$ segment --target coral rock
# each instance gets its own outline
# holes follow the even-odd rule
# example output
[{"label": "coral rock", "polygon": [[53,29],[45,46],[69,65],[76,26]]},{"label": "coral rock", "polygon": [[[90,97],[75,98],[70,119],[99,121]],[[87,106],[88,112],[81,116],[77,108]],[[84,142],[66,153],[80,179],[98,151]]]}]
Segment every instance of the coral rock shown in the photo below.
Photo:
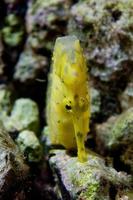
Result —
[{"label": "coral rock", "polygon": [[126,0],[128,1],[120,0],[115,1],[113,0],[108,1],[104,0],[83,0],[85,1],[80,1],[71,8],[71,15],[69,24],[68,28],[70,34],[76,34],[82,42],[86,52],[86,56],[91,67],[91,72],[92,76],[97,77],[103,81],[113,81],[117,79],[123,75],[130,74],[133,64],[133,60],[132,56],[133,52],[133,32],[132,28],[133,14],[132,10],[133,8],[133,4],[132,0]]},{"label": "coral rock", "polygon": [[97,125],[96,130],[97,144],[100,143],[104,146],[111,151],[119,148],[123,148],[128,146],[133,143],[133,108],[130,108],[125,112],[116,117],[117,116],[109,118],[109,120],[103,124]]},{"label": "coral rock", "polygon": [[36,162],[40,161],[40,160],[42,156],[42,148],[40,143],[37,137],[34,132],[26,130],[25,130],[21,132],[20,132],[16,140],[17,143],[22,153],[26,156],[28,161],[31,162]]},{"label": "coral rock", "polygon": [[4,125],[6,129],[10,132],[18,131],[18,132],[26,129],[28,130],[35,131],[33,132],[38,133],[39,129],[39,113],[37,104],[33,101],[29,99],[25,99],[21,98],[21,99],[16,100],[11,113],[11,116],[7,117],[8,118],[4,121]]},{"label": "coral rock", "polygon": [[1,85],[0,88],[0,118],[3,118],[8,115],[11,110],[11,92],[8,87],[4,86],[6,85]]},{"label": "coral rock", "polygon": [[36,78],[38,78],[40,74],[45,73],[46,73],[47,69],[46,70],[47,65],[47,61],[46,57],[36,54],[31,50],[27,49],[20,55],[20,57],[16,66],[15,67],[14,79],[17,80],[21,81],[20,82],[29,84],[29,83],[34,81],[35,83]]},{"label": "coral rock", "polygon": [[8,15],[5,20],[5,25],[2,30],[2,37],[5,44],[11,47],[17,47],[22,45],[24,38],[24,28],[21,21],[22,21],[19,16],[16,15],[11,13],[11,14]]},{"label": "coral rock", "polygon": [[50,165],[54,173],[57,178],[57,182],[61,191],[62,195],[62,199],[69,200],[67,199],[75,200],[73,199],[82,200],[80,199],[89,200],[94,200],[98,199],[103,200],[109,200],[110,198],[109,191],[111,184],[118,188],[122,187],[122,186],[126,188],[130,188],[131,180],[131,176],[129,176],[121,172],[117,172],[115,169],[111,168],[105,166],[105,163],[103,159],[91,152],[88,153],[88,161],[84,163],[79,163],[76,157],[70,157],[70,156],[66,154],[64,150],[56,150],[51,152]]},{"label": "coral rock", "polygon": [[15,185],[15,183],[22,181],[26,178],[28,172],[28,168],[27,165],[25,165],[23,156],[22,156],[17,147],[11,138],[8,134],[4,129],[1,122],[0,123],[0,200],[6,194],[7,190],[11,188],[11,186]]},{"label": "coral rock", "polygon": [[69,15],[69,7],[70,1],[66,0],[49,0],[51,1],[43,0],[38,0],[31,3],[30,2],[29,7],[26,20],[27,22],[27,31],[30,35],[28,39],[31,47],[36,50],[41,49],[43,49],[52,50],[54,42],[54,41],[58,36],[66,33],[66,23],[68,19]]}]

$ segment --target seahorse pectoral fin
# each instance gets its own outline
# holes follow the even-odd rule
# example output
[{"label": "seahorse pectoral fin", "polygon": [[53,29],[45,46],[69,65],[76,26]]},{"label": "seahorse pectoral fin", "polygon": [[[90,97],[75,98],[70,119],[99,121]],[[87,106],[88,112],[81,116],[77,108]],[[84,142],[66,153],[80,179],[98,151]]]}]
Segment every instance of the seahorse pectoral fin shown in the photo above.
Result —
[{"label": "seahorse pectoral fin", "polygon": [[86,134],[84,133],[83,120],[78,117],[74,116],[73,117],[73,122],[75,133],[76,140],[77,144],[78,155],[78,159],[80,162],[84,162],[87,161],[87,154],[85,148],[85,143],[84,145],[85,140],[85,136]]}]

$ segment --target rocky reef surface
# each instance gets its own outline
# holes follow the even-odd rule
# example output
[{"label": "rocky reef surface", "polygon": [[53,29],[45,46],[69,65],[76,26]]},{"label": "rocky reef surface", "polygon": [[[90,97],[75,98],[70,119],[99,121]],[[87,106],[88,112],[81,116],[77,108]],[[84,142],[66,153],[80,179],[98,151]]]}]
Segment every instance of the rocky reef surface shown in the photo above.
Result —
[{"label": "rocky reef surface", "polygon": [[129,190],[132,184],[132,177],[122,172],[118,172],[114,169],[111,167],[107,167],[103,158],[97,155],[90,151],[88,153],[88,161],[84,163],[80,163],[77,161],[77,157],[72,157],[66,154],[67,153],[63,150],[55,150],[57,151],[52,151],[50,161],[50,165],[56,175],[58,179],[58,183],[62,195],[62,199],[76,199],[81,200],[79,199],[92,200],[107,200],[111,199],[111,196],[113,196],[113,190],[111,194],[111,191],[110,193],[111,187],[114,187],[114,194],[116,189],[120,191],[122,186],[124,190]]},{"label": "rocky reef surface", "polygon": [[[0,3],[0,110],[0,199],[21,200],[40,199],[53,200],[71,200],[75,199],[84,200],[133,200],[133,194],[132,180],[133,174],[133,0],[48,0],[1,0]],[[45,114],[47,79],[55,40],[59,36],[69,35],[77,35],[81,43],[87,60],[91,98],[91,113],[90,132],[87,137],[86,146],[88,150],[88,161],[82,164],[78,162],[75,151],[67,152],[64,150],[52,150],[56,147],[51,147],[44,134],[45,127],[46,123]]]},{"label": "rocky reef surface", "polygon": [[23,183],[26,178],[28,174],[28,167],[25,163],[23,155],[19,152],[19,150],[17,146],[13,141],[9,135],[4,129],[4,128],[1,121],[0,124],[0,199],[3,199],[6,195],[8,199],[9,197],[9,194],[7,195],[8,190],[12,188],[16,185],[19,184],[23,184]]}]

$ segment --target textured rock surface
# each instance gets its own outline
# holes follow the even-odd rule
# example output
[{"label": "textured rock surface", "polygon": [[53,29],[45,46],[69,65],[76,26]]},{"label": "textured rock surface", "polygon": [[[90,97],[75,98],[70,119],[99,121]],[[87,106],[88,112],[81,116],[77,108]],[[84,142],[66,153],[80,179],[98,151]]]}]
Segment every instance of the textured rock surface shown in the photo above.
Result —
[{"label": "textured rock surface", "polygon": [[131,79],[128,84],[126,88],[123,93],[119,96],[119,101],[120,99],[122,109],[123,111],[129,109],[127,108],[133,107],[133,76],[131,76]]},{"label": "textured rock surface", "polygon": [[118,193],[116,197],[116,200],[132,200],[133,198],[133,191],[131,190],[124,190],[126,191],[118,192]]},{"label": "textured rock surface", "polygon": [[100,112],[101,104],[101,99],[100,92],[94,88],[91,88],[90,92],[91,102],[91,118],[95,118]]},{"label": "textured rock surface", "polygon": [[58,181],[62,194],[62,199],[66,200],[69,199],[73,199],[78,200],[76,199],[93,200],[108,200],[110,199],[110,195],[109,191],[111,186],[112,185],[118,189],[119,188],[123,187],[127,188],[130,187],[131,181],[131,177],[121,172],[117,172],[112,168],[106,167],[103,159],[96,155],[91,152],[88,153],[88,161],[84,163],[80,163],[78,162],[76,157],[70,157],[70,156],[66,154],[64,150],[57,150],[52,152],[52,155],[50,159],[50,165],[55,174],[56,174]]},{"label": "textured rock surface", "polygon": [[128,147],[124,149],[124,152],[123,150],[121,157],[120,155],[120,159],[122,162],[123,163],[124,163],[126,167],[127,165],[128,170],[133,174],[133,144],[131,143]]},{"label": "textured rock surface", "polygon": [[40,161],[40,160],[42,157],[42,147],[37,137],[34,132],[26,130],[25,130],[21,132],[20,132],[16,140],[17,144],[18,144],[19,148],[21,151],[26,157],[29,162],[36,162]]},{"label": "textured rock surface", "polygon": [[97,128],[97,143],[101,141],[108,149],[112,150],[116,148],[126,147],[132,143],[133,143],[133,108],[128,109],[128,110],[117,117],[112,117],[106,122],[100,125],[97,125],[96,130]]},{"label": "textured rock surface", "polygon": [[28,167],[24,164],[24,159],[22,155],[20,153],[17,147],[6,131],[4,130],[1,121],[0,123],[0,199],[2,199],[3,195],[6,195],[7,190],[17,183],[25,179],[28,171]]},{"label": "textured rock surface", "polygon": [[11,92],[8,87],[7,87],[4,85],[0,85],[0,118],[2,118],[8,115],[11,110]]},{"label": "textured rock surface", "polygon": [[21,81],[19,82],[30,84],[31,82],[35,82],[36,80],[42,73],[46,73],[47,69],[46,70],[47,65],[47,61],[46,57],[39,55],[35,53],[31,50],[30,49],[26,49],[20,56],[20,57],[16,66],[15,67],[14,79],[17,80]]},{"label": "textured rock surface", "polygon": [[29,7],[27,15],[27,30],[30,35],[28,39],[29,43],[32,48],[36,50],[43,49],[52,50],[54,42],[55,39],[60,35],[62,35],[66,33],[66,21],[68,20],[69,12],[69,7],[70,1],[66,0],[49,0],[51,1],[43,0],[39,0],[35,1],[31,2],[33,3],[29,3]]},{"label": "textured rock surface", "polygon": [[3,40],[6,44],[7,45],[11,47],[16,47],[21,45],[23,40],[24,40],[24,28],[21,21],[20,17],[14,14],[10,14],[6,17],[5,21],[5,25],[3,29],[2,30],[2,36]]},{"label": "textured rock surface", "polygon": [[0,36],[0,79],[1,81],[3,74],[4,76],[4,68],[5,66],[3,60],[3,46],[1,38],[1,33]]},{"label": "textured rock surface", "polygon": [[124,113],[119,116],[116,121],[113,127],[112,128],[111,132],[109,138],[110,136],[110,140],[108,144],[109,146],[109,148],[118,147],[122,145],[123,146],[130,145],[128,144],[133,143],[133,108],[128,109],[125,113]]},{"label": "textured rock surface", "polygon": [[115,116],[110,117],[106,122],[105,122],[101,124],[97,124],[96,127],[96,141],[98,152],[100,152],[102,155],[106,150],[107,149],[108,149],[110,138],[110,134],[112,130],[112,128],[115,122],[117,117]]},{"label": "textured rock surface", "polygon": [[11,113],[11,116],[7,117],[7,118],[4,123],[5,128],[10,132],[18,131],[18,132],[26,129],[28,130],[35,131],[33,132],[38,133],[39,129],[39,113],[37,104],[33,101],[29,99],[26,99],[23,98],[16,100]]},{"label": "textured rock surface", "polygon": [[110,1],[102,0],[97,1],[95,0],[86,0],[84,1],[80,1],[72,7],[71,12],[71,17],[69,25],[69,32],[77,35],[82,41],[86,51],[87,58],[90,64],[91,68],[91,74],[95,77],[99,77],[100,80],[105,81],[114,81],[114,79],[118,79],[123,73],[116,73],[124,71],[123,72],[128,74],[131,70],[133,63],[132,55],[133,53],[133,32],[132,28],[133,13],[132,15],[133,4],[132,0],[124,1],[126,0],[119,0],[115,1],[111,0]]}]

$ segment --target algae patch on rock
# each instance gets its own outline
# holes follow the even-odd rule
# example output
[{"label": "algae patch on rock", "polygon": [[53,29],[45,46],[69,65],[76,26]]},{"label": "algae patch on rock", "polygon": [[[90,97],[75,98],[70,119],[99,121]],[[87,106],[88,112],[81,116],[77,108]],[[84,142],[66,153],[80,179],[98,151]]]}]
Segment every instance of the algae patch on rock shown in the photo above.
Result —
[{"label": "algae patch on rock", "polygon": [[133,143],[133,108],[128,109],[126,112],[125,112],[120,115],[117,119],[112,129],[109,138],[110,136],[110,140],[108,146],[109,144],[109,148],[112,148],[112,146],[129,145],[127,144]]},{"label": "algae patch on rock", "polygon": [[27,175],[28,171],[28,169],[27,164],[26,166],[24,162],[24,158],[22,155],[19,151],[18,148],[13,141],[9,135],[4,129],[2,124],[0,121],[0,199],[4,198],[3,197],[10,188],[17,183],[19,183],[25,179]]},{"label": "algae patch on rock", "polygon": [[85,1],[80,1],[72,6],[68,29],[69,33],[77,35],[80,40],[85,48],[86,55],[88,62],[91,67],[91,71],[90,72],[92,76],[97,77],[102,81],[113,81],[121,76],[126,74],[130,74],[131,69],[133,64],[133,60],[132,56],[133,52],[133,31],[132,27],[133,15],[132,9],[133,9],[133,0],[116,0],[118,1],[110,0],[111,1],[103,0],[83,0]]},{"label": "algae patch on rock", "polygon": [[122,147],[126,147],[132,143],[133,143],[133,108],[128,109],[128,110],[117,116],[109,118],[110,119],[106,122],[100,125],[97,125],[96,129],[97,131],[97,142],[100,141],[101,141],[101,143],[105,145],[105,147],[111,150]]},{"label": "algae patch on rock", "polygon": [[18,62],[15,67],[14,80],[18,80],[22,83],[30,84],[32,82],[36,81],[36,77],[37,79],[39,75],[46,71],[47,63],[47,58],[43,56],[39,55],[35,53],[30,49],[27,47],[23,53],[21,54],[19,59]]},{"label": "algae patch on rock", "polygon": [[64,35],[66,32],[66,27],[67,21],[69,17],[69,9],[70,1],[62,0],[49,0],[51,1],[43,0],[38,0],[36,1],[32,1],[32,2],[29,6],[26,18],[26,23],[27,31],[29,34],[28,41],[30,45],[34,50],[45,49],[49,51],[50,50],[51,51],[54,45],[54,40],[60,35]]},{"label": "algae patch on rock", "polygon": [[9,132],[18,131],[18,132],[26,129],[28,130],[35,131],[33,132],[38,133],[39,129],[39,112],[37,104],[32,100],[24,98],[22,98],[17,100],[16,100],[14,105],[10,116],[6,118],[8,119],[6,121],[5,119],[4,125],[5,127]]},{"label": "algae patch on rock", "polygon": [[91,87],[90,91],[91,103],[91,118],[96,118],[96,116],[100,113],[101,101],[100,92],[96,89],[92,87]]},{"label": "algae patch on rock", "polygon": [[16,140],[17,143],[20,150],[26,157],[29,162],[37,162],[41,160],[42,156],[42,147],[37,137],[34,132],[27,130],[23,130],[25,131],[20,132]]},{"label": "algae patch on rock", "polygon": [[16,47],[20,45],[24,39],[24,28],[21,21],[20,17],[19,17],[16,15],[12,13],[8,15],[5,19],[5,25],[3,29],[2,28],[2,33],[3,41],[8,45],[12,47]]},{"label": "algae patch on rock", "polygon": [[126,188],[130,188],[131,182],[131,177],[126,174],[121,172],[121,173],[117,172],[114,168],[106,167],[104,160],[102,158],[91,152],[88,153],[88,161],[84,163],[79,163],[76,157],[71,157],[63,150],[56,150],[51,152],[50,163],[51,168],[56,175],[57,179],[57,182],[61,192],[62,196],[63,199],[80,200],[82,199],[87,200],[110,200],[110,189],[111,185],[112,185],[117,188],[125,187]]},{"label": "algae patch on rock", "polygon": [[0,118],[2,118],[2,119],[10,113],[11,109],[11,92],[8,87],[4,86],[6,85],[1,85],[3,86],[0,86]]},{"label": "algae patch on rock", "polygon": [[127,85],[127,86],[123,92],[123,94],[122,92],[119,96],[119,100],[121,104],[122,110],[124,111],[130,108],[131,107],[133,107],[133,76],[131,76],[131,79]]}]

